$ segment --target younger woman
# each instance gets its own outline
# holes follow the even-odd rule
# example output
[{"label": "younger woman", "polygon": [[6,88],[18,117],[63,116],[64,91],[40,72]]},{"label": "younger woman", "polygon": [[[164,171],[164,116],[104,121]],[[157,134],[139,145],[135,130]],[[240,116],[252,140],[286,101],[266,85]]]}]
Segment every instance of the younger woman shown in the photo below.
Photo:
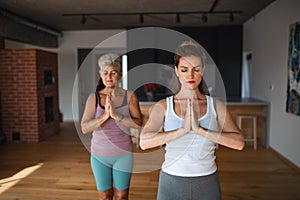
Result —
[{"label": "younger woman", "polygon": [[152,109],[148,121],[142,131],[140,141],[140,145],[142,149],[146,149],[155,147],[166,144],[165,160],[162,166],[159,181],[158,196],[158,200],[179,200],[183,199],[188,200],[217,200],[221,199],[219,179],[215,162],[215,147],[217,143],[238,150],[242,150],[244,146],[243,136],[240,130],[230,116],[222,102],[211,97],[199,90],[199,86],[204,85],[203,80],[203,76],[205,68],[204,52],[200,46],[192,42],[184,42],[176,50],[174,59],[175,63],[175,72],[181,86],[179,92],[174,95],[158,102]]}]

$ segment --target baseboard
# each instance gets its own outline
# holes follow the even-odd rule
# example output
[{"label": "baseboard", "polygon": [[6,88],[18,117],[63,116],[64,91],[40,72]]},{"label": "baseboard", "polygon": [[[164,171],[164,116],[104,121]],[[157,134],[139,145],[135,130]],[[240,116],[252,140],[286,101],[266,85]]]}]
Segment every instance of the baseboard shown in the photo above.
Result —
[{"label": "baseboard", "polygon": [[296,165],[290,161],[278,152],[271,147],[268,147],[268,151],[269,149],[270,151],[271,152],[282,161],[287,165],[298,173],[300,173],[300,168]]}]

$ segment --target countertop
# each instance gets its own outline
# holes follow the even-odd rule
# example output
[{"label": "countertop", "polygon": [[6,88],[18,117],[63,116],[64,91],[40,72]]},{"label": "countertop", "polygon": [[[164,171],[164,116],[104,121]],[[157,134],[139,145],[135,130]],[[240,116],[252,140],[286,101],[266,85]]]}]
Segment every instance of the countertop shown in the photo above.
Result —
[{"label": "countertop", "polygon": [[226,102],[225,101],[225,105],[236,106],[268,106],[269,104],[269,102],[253,98],[228,98]]},{"label": "countertop", "polygon": [[[268,106],[269,104],[270,103],[262,100],[261,100],[253,98],[228,98],[225,103],[225,105],[234,106]],[[140,104],[141,105],[152,105],[156,103],[156,102],[141,101]]]}]

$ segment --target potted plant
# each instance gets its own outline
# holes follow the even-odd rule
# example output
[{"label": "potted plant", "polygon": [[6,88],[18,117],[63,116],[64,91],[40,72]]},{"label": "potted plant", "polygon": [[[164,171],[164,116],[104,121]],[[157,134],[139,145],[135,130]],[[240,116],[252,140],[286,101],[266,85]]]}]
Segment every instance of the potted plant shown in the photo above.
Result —
[{"label": "potted plant", "polygon": [[145,84],[144,87],[144,91],[147,97],[148,102],[149,101],[153,101],[154,97],[154,92],[155,92],[157,88],[155,84],[153,83],[147,83],[149,84]]}]

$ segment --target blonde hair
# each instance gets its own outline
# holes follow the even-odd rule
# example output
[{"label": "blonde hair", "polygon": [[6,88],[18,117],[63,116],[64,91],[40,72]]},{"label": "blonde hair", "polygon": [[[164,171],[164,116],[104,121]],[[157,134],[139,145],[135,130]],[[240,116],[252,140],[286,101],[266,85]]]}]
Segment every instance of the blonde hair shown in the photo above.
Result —
[{"label": "blonde hair", "polygon": [[121,72],[121,59],[119,55],[112,53],[107,53],[109,54],[102,55],[98,60],[98,65],[101,71],[103,71],[105,67],[112,66],[117,67],[119,72]]}]

